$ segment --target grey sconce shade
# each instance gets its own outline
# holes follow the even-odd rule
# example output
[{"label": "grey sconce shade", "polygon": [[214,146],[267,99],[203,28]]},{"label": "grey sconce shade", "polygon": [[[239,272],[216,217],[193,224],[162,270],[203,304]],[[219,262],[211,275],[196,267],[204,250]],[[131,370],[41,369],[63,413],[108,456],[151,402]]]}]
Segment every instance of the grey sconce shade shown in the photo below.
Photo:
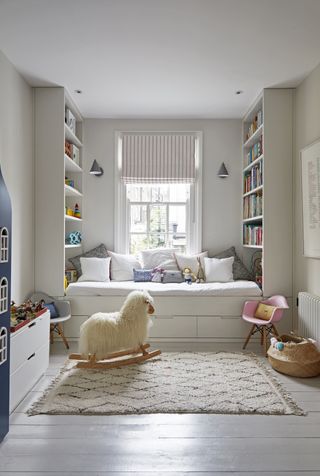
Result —
[{"label": "grey sconce shade", "polygon": [[96,160],[94,160],[90,170],[90,174],[97,176],[102,176],[104,172],[101,166],[100,167]]},{"label": "grey sconce shade", "polygon": [[228,170],[227,169],[224,163],[225,162],[223,162],[220,167],[217,175],[221,178],[225,178],[229,176]]}]

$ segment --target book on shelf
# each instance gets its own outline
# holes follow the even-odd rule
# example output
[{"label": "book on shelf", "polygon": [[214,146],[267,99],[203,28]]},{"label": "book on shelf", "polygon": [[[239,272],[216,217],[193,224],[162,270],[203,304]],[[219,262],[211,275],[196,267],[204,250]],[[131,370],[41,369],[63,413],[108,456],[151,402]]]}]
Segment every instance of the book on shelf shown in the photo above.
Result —
[{"label": "book on shelf", "polygon": [[263,230],[261,225],[259,225],[245,224],[243,228],[243,243],[244,245],[255,246],[262,246],[263,240]]},{"label": "book on shelf", "polygon": [[263,183],[263,171],[262,162],[259,162],[259,163],[252,167],[249,171],[244,173],[244,188],[243,186],[244,193],[246,193],[262,185]]},{"label": "book on shelf", "polygon": [[245,167],[249,165],[260,156],[262,155],[263,151],[263,140],[262,135],[257,142],[250,148],[246,155],[246,160]]},{"label": "book on shelf", "polygon": [[243,198],[243,217],[244,219],[253,218],[257,216],[261,216],[262,214],[262,193],[257,192]]}]

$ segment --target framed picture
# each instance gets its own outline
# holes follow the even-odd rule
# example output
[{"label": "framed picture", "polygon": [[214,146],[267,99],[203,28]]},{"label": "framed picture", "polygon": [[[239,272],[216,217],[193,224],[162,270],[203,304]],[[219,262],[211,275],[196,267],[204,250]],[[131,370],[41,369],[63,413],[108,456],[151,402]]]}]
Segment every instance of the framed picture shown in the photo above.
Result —
[{"label": "framed picture", "polygon": [[320,140],[318,140],[301,150],[302,189],[303,221],[303,253],[305,257],[316,258],[320,258]]}]

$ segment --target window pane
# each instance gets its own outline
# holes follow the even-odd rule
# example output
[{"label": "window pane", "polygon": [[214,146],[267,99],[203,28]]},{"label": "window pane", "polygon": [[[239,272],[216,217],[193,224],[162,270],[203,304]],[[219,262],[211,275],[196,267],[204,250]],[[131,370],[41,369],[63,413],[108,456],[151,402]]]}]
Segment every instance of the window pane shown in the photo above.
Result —
[{"label": "window pane", "polygon": [[150,201],[151,195],[151,187],[147,185],[133,185],[131,184],[127,185],[127,196],[130,202],[137,202],[144,201],[142,202]]},{"label": "window pane", "polygon": [[182,253],[186,252],[186,234],[182,235],[169,234],[167,246],[170,248],[174,248],[176,252],[180,252]]},{"label": "window pane", "polygon": [[132,254],[137,255],[139,251],[149,248],[148,240],[147,235],[130,235],[130,254]]},{"label": "window pane", "polygon": [[190,184],[175,184],[170,186],[170,196],[168,201],[175,202],[186,202],[188,198],[190,188]]},{"label": "window pane", "polygon": [[161,232],[165,232],[167,227],[167,207],[164,205],[151,205],[150,208],[150,232],[155,232],[159,233]]},{"label": "window pane", "polygon": [[169,205],[169,231],[175,234],[185,234],[186,232],[186,210],[185,205]]},{"label": "window pane", "polygon": [[160,248],[165,247],[167,246],[166,237],[164,234],[153,234],[149,235],[149,248]]},{"label": "window pane", "polygon": [[130,232],[146,232],[147,230],[147,206],[145,205],[131,205],[130,208]]},{"label": "window pane", "polygon": [[163,185],[152,186],[151,191],[151,201],[154,202],[160,202],[169,201],[170,195],[170,185],[165,184],[161,184]]}]

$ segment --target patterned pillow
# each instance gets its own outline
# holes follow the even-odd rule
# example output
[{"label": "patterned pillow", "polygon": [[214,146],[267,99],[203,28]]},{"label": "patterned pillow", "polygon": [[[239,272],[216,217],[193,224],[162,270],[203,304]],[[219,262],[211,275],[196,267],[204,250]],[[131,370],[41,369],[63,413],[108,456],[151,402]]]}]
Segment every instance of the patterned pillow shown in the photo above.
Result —
[{"label": "patterned pillow", "polygon": [[235,247],[234,248],[233,246],[223,251],[215,255],[214,254],[214,258],[219,258],[219,259],[231,257],[233,256],[234,258],[233,269],[233,279],[236,280],[254,280],[254,277],[246,267],[236,252]]},{"label": "patterned pillow", "polygon": [[142,269],[133,269],[133,274],[134,282],[150,282],[152,279],[152,270]]},{"label": "patterned pillow", "polygon": [[95,248],[92,249],[87,252],[69,259],[75,269],[76,269],[78,277],[82,275],[80,258],[82,257],[86,257],[107,258],[108,256],[107,247],[103,244],[101,244]]},{"label": "patterned pillow", "polygon": [[184,281],[181,271],[172,271],[164,270],[163,274],[163,278],[162,282],[165,283],[180,283]]}]

